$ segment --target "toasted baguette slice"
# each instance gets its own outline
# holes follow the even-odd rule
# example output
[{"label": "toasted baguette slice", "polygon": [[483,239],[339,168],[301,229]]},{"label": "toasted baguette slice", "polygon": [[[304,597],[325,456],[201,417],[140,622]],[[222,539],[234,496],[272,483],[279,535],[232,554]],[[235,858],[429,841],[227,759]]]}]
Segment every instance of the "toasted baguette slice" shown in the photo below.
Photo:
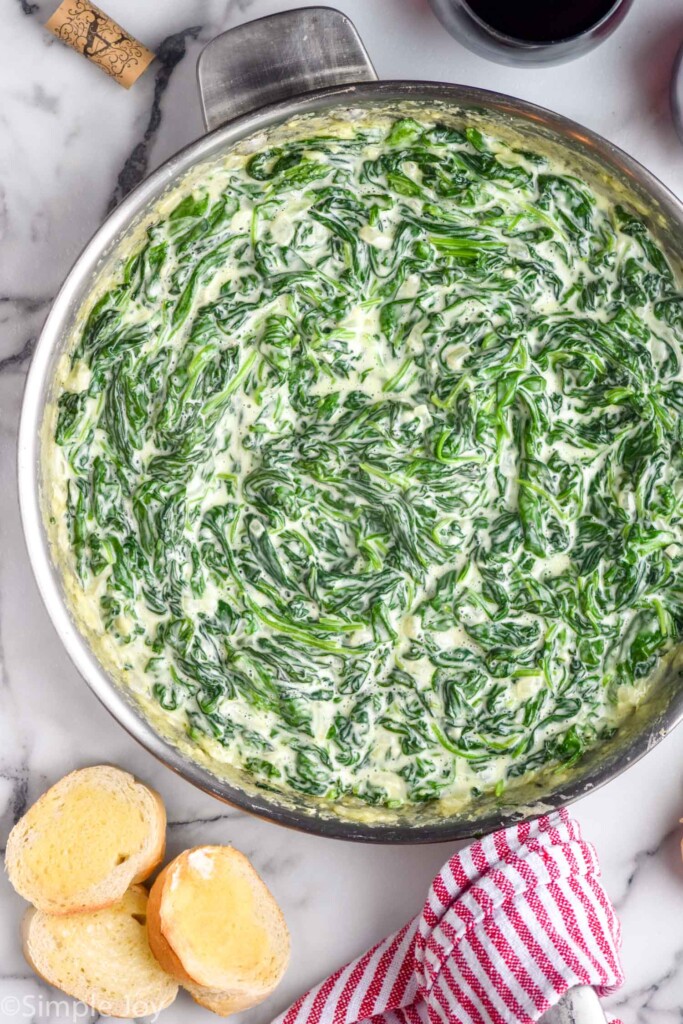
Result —
[{"label": "toasted baguette slice", "polygon": [[154,1014],[171,1004],[177,995],[178,985],[160,966],[151,953],[146,934],[147,892],[142,886],[132,886],[117,903],[105,909],[89,913],[55,916],[29,908],[23,922],[23,942],[24,954],[30,966],[49,983],[102,1014],[130,1018]]},{"label": "toasted baguette slice", "polygon": [[269,995],[272,989],[258,998],[254,997],[253,991],[238,993],[234,991],[215,991],[187,983],[183,986],[186,990],[199,1005],[222,1017],[226,1017],[249,1009],[261,1002]]},{"label": "toasted baguette slice", "polygon": [[275,989],[287,968],[290,947],[289,934],[282,914],[269,891],[245,856],[229,846],[202,846],[183,852],[160,873],[151,890],[148,911],[148,932],[151,949],[163,968],[180,981],[198,1003],[224,1016],[252,1007],[263,1000]]},{"label": "toasted baguette slice", "polygon": [[95,766],[70,773],[43,794],[11,831],[6,847],[6,868],[13,887],[39,910],[55,914],[81,913],[106,907],[120,900],[130,885],[145,879],[161,861],[164,855],[166,816],[161,797],[126,772],[111,766]]}]

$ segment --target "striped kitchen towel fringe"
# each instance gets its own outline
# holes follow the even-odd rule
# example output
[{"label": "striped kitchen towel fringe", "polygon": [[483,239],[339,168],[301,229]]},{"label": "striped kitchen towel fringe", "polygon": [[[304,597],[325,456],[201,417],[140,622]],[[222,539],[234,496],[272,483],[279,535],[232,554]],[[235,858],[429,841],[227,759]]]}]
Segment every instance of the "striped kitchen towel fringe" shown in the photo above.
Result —
[{"label": "striped kitchen towel fringe", "polygon": [[600,870],[594,846],[582,840],[579,825],[563,810],[489,835],[453,856],[434,880],[421,915],[301,997],[273,1024],[354,1024],[366,1020],[378,1024],[533,1024],[574,985],[593,985],[602,996],[615,990],[624,982],[619,960],[620,928],[616,914],[599,880]]}]

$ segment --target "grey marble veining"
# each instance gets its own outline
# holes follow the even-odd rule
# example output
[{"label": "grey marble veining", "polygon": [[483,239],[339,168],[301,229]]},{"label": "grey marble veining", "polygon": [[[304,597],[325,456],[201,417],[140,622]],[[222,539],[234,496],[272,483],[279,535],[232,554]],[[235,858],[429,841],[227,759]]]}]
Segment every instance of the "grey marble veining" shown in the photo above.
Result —
[{"label": "grey marble veining", "polygon": [[[159,59],[128,94],[41,29],[57,0],[4,0],[0,78],[0,850],[13,822],[47,785],[75,766],[106,760],[123,765],[159,788],[168,805],[170,854],[200,842],[232,842],[253,859],[284,908],[293,934],[293,965],[275,997],[247,1016],[252,1024],[265,1024],[309,985],[416,913],[432,877],[451,851],[445,846],[402,848],[361,847],[287,832],[218,804],[175,777],[134,744],[100,706],[76,674],[53,631],[33,583],[22,538],[16,495],[16,433],[24,376],[50,302],[75,257],[108,212],[144,175],[203,131],[195,79],[197,54],[215,34],[248,19],[290,7],[290,0],[176,0],[172,3],[102,0],[107,10],[159,54]],[[418,78],[462,82],[514,94],[553,108],[601,132],[642,161],[683,197],[683,148],[675,135],[667,104],[668,78],[676,50],[683,42],[683,0],[638,0],[624,24],[606,44],[573,64],[537,71],[498,67],[468,53],[443,31],[423,0],[334,0],[355,22],[381,78]],[[683,809],[683,752],[680,735],[671,736],[623,777],[581,801],[574,810],[600,853],[605,881],[623,922],[626,985],[608,1004],[628,1024],[672,1024],[683,1021],[683,869],[679,850]],[[95,1019],[81,1015],[29,972],[21,956],[18,933],[23,903],[0,875],[0,1024]],[[161,1020],[193,1024],[216,1019],[183,997]]]}]

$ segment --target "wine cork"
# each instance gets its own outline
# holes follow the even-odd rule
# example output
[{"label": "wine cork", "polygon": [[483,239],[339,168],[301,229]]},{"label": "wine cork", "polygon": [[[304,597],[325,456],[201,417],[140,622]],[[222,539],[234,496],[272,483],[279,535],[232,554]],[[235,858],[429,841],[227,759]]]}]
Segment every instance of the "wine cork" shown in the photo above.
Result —
[{"label": "wine cork", "polygon": [[44,26],[64,43],[85,56],[126,89],[130,88],[156,56],[89,0],[64,0]]}]

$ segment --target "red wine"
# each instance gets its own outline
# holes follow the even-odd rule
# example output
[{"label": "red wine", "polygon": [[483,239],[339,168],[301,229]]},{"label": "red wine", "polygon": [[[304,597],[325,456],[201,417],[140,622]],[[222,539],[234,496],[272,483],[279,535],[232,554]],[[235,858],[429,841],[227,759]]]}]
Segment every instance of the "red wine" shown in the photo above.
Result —
[{"label": "red wine", "polygon": [[465,0],[473,12],[494,29],[517,39],[535,42],[549,42],[567,38],[584,32],[602,18],[614,5],[615,0]]}]

